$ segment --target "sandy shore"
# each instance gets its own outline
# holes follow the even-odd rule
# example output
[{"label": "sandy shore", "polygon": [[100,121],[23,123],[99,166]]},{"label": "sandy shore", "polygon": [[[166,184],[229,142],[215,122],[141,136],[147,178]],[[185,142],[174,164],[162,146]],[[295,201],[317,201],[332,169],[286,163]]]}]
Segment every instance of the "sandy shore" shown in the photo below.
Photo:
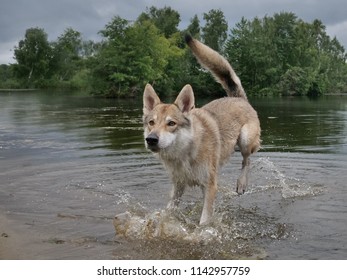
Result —
[{"label": "sandy shore", "polygon": [[17,234],[11,223],[4,214],[0,214],[0,259],[24,259],[22,258],[21,257],[21,251],[20,249],[22,242],[20,235]]},{"label": "sandy shore", "polygon": [[36,234],[29,229],[27,225],[22,225],[12,220],[4,213],[0,213],[0,260],[15,260],[38,259],[47,259],[51,258],[43,253],[45,252],[54,251],[54,244],[51,244],[42,242],[42,237]]},{"label": "sandy shore", "polygon": [[[103,245],[102,242],[96,242],[96,238],[88,236],[63,236],[60,234],[56,234],[54,230],[45,232],[30,219],[25,218],[21,215],[0,213],[0,260],[57,260],[96,259],[113,259],[113,245],[107,246]],[[75,219],[70,221],[74,223]]]}]

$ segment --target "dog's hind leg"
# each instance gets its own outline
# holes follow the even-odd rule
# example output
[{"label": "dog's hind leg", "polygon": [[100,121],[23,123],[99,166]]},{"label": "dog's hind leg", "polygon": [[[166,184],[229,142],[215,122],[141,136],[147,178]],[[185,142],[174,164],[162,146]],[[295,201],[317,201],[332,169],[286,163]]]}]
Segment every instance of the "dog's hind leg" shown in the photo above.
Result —
[{"label": "dog's hind leg", "polygon": [[260,143],[259,137],[260,133],[259,129],[257,129],[257,126],[253,126],[248,124],[242,127],[240,135],[238,140],[238,144],[241,151],[243,157],[241,173],[237,181],[237,185],[236,192],[239,194],[243,194],[246,190],[248,182],[248,174],[250,167],[250,160],[249,158],[251,154],[259,149]]},{"label": "dog's hind leg", "polygon": [[248,174],[250,167],[250,161],[249,156],[251,155],[247,153],[243,154],[245,153],[241,154],[243,155],[242,168],[241,173],[237,181],[237,187],[236,192],[239,194],[243,194],[246,190],[246,189],[248,182]]}]

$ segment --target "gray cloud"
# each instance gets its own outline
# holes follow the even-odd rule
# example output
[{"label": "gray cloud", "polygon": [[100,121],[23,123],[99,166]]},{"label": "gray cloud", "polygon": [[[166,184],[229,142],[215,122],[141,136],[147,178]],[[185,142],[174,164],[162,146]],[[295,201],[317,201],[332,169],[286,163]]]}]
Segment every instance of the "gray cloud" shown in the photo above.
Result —
[{"label": "gray cloud", "polygon": [[13,48],[24,36],[25,30],[31,27],[39,27],[44,29],[49,36],[49,40],[55,40],[69,26],[82,33],[85,39],[97,40],[99,37],[97,33],[116,15],[131,20],[136,19],[138,15],[148,7],[153,6],[159,7],[170,6],[181,14],[181,28],[186,27],[190,20],[196,13],[202,20],[202,14],[212,9],[222,9],[231,29],[243,16],[249,19],[256,17],[270,16],[274,13],[283,11],[295,13],[298,17],[309,22],[319,18],[326,26],[330,36],[336,36],[347,49],[347,14],[345,0],[333,0],[327,1],[319,0],[212,0],[189,1],[185,0],[170,1],[166,0],[55,0],[0,0],[1,4],[0,13],[0,64],[12,62]]}]

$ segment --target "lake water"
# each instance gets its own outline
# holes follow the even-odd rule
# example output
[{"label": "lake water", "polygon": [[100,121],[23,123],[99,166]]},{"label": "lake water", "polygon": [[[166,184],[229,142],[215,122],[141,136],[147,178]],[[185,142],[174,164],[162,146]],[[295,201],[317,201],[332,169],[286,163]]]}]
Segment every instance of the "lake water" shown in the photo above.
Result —
[{"label": "lake water", "polygon": [[[171,184],[165,170],[153,155],[144,149],[141,117],[142,113],[142,100],[123,100],[97,99],[83,95],[51,92],[27,92],[23,93],[0,93],[0,212],[5,215],[18,234],[24,236],[18,258],[41,259],[224,259],[243,258],[278,259],[347,259],[347,96],[327,96],[312,100],[305,98],[249,98],[258,113],[262,129],[262,149],[253,157],[248,191],[240,197],[234,192],[241,165],[241,157],[237,151],[220,171],[218,197],[213,225],[206,227],[198,227],[202,196],[200,189],[190,189],[184,194],[182,203],[176,212],[167,214],[163,211],[167,203]],[[127,211],[139,230],[115,235],[113,216]],[[149,226],[154,216],[163,225],[170,225],[169,233],[150,236],[143,231],[143,225]],[[198,100],[198,106],[205,102]]]}]

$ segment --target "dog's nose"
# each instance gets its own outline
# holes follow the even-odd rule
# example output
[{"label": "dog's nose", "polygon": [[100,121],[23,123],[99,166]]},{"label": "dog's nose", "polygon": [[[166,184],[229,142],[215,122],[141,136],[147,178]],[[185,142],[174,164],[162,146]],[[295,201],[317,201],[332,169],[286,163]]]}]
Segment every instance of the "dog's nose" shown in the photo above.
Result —
[{"label": "dog's nose", "polygon": [[147,143],[149,146],[153,146],[157,145],[159,141],[159,137],[155,134],[149,134],[147,138],[145,139]]}]

